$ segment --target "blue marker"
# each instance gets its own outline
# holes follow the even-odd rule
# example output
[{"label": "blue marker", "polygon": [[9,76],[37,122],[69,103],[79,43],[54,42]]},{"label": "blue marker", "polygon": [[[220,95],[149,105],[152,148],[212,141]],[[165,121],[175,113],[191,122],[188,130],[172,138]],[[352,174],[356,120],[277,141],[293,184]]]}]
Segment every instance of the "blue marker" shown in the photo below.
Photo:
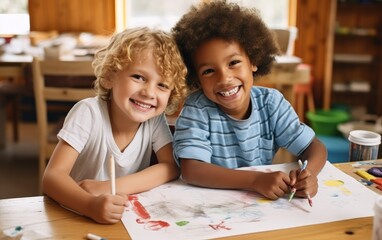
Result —
[{"label": "blue marker", "polygon": [[368,186],[372,185],[374,183],[365,179],[361,178],[360,180],[359,178],[359,183],[360,181],[363,185]]}]

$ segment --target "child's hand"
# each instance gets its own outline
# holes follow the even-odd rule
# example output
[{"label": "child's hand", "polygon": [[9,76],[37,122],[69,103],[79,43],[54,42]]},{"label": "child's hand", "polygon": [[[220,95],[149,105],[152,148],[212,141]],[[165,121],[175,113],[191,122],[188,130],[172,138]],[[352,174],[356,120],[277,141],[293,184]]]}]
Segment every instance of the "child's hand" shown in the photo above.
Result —
[{"label": "child's hand", "polygon": [[111,185],[110,181],[100,181],[88,179],[86,179],[79,182],[78,181],[79,186],[86,191],[91,194],[97,196],[102,194],[111,193]]},{"label": "child's hand", "polygon": [[88,212],[88,216],[94,220],[99,223],[108,224],[117,223],[122,217],[125,207],[126,198],[120,195],[102,194],[95,197],[90,201]]},{"label": "child's hand", "polygon": [[295,196],[303,197],[306,198],[308,194],[309,193],[311,197],[315,196],[318,190],[318,178],[307,169],[305,169],[302,171],[299,169],[296,170],[292,170],[289,175],[290,179],[290,186],[296,189],[296,193]]},{"label": "child's hand", "polygon": [[257,172],[255,173],[259,175],[257,176],[256,177],[255,184],[253,187],[255,191],[261,194],[267,198],[275,200],[290,191],[290,181],[289,177],[286,173],[279,171],[276,172]]}]

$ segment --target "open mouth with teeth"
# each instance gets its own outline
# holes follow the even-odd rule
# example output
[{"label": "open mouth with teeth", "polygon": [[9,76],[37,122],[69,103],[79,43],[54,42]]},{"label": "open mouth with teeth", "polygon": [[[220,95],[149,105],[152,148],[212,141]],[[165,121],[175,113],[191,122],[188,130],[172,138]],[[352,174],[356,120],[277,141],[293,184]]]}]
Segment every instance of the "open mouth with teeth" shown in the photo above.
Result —
[{"label": "open mouth with teeth", "polygon": [[235,94],[239,91],[240,86],[237,86],[237,87],[230,89],[232,90],[227,91],[223,91],[219,92],[219,94],[225,97],[227,97],[231,96]]},{"label": "open mouth with teeth", "polygon": [[145,104],[141,102],[139,102],[135,100],[131,100],[134,104],[140,107],[140,108],[149,109],[154,106],[146,104]]}]

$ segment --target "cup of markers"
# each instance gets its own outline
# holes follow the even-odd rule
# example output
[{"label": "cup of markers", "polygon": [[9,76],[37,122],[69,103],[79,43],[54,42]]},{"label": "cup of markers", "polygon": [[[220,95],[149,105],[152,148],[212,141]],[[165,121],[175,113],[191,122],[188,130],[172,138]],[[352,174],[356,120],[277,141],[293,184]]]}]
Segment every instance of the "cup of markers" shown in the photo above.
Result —
[{"label": "cup of markers", "polygon": [[349,133],[348,141],[350,141],[349,152],[349,161],[374,160],[378,158],[378,150],[381,143],[381,135],[377,133],[371,131],[361,130],[354,130]]}]

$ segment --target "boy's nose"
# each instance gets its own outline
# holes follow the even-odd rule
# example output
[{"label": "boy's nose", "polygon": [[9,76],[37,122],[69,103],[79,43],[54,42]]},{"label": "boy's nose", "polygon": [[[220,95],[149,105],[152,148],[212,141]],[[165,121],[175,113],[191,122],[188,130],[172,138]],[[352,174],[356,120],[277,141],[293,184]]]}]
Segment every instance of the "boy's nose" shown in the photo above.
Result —
[{"label": "boy's nose", "polygon": [[231,72],[230,73],[229,69],[224,69],[221,71],[221,75],[220,78],[219,78],[221,82],[229,82],[233,80],[233,76]]},{"label": "boy's nose", "polygon": [[146,84],[142,89],[141,93],[145,96],[149,98],[151,98],[155,96],[155,85],[151,84]]}]

